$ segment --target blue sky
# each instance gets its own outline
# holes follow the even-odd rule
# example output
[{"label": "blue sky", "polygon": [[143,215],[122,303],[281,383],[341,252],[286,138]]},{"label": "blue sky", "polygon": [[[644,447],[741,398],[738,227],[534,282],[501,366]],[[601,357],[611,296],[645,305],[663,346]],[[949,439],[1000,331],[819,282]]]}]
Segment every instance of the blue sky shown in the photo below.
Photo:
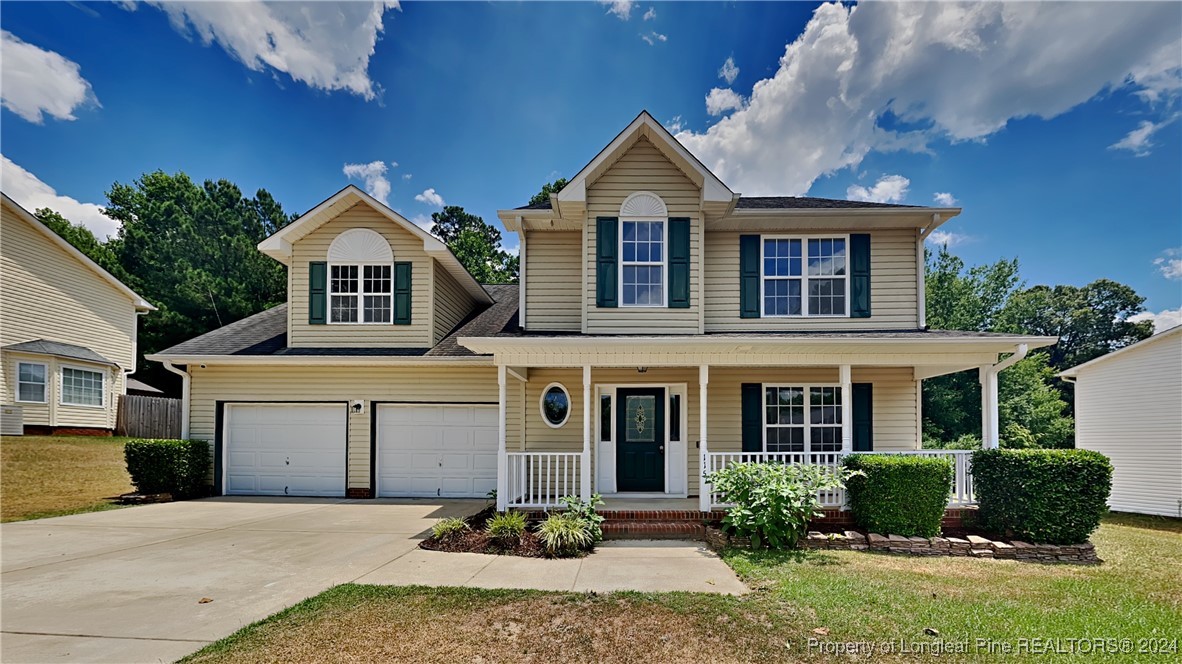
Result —
[{"label": "blue sky", "polygon": [[546,180],[573,175],[643,108],[664,122],[734,190],[753,195],[795,194],[933,205],[937,194],[948,194],[965,212],[944,228],[954,251],[971,264],[1018,256],[1027,283],[1082,284],[1104,276],[1132,285],[1162,322],[1179,319],[1182,304],[1182,6],[1175,3],[1032,3],[967,6],[864,4],[858,7],[796,3],[449,3],[266,5],[257,2],[143,4],[5,3],[1,23],[4,49],[0,135],[4,190],[29,208],[49,206],[104,233],[112,228],[98,213],[108,187],[155,169],[234,181],[247,192],[266,187],[290,212],[303,212],[351,181],[383,196],[395,210],[422,223],[441,203],[457,204],[496,223],[495,210],[522,205]]}]

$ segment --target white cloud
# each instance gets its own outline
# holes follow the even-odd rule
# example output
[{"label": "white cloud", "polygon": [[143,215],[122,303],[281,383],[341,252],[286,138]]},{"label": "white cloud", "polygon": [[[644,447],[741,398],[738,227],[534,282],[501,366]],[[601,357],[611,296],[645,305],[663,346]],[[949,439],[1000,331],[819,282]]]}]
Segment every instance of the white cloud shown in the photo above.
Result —
[{"label": "white cloud", "polygon": [[631,0],[599,0],[600,4],[608,6],[607,13],[617,16],[620,20],[625,21],[629,20],[630,15],[635,3]]},{"label": "white cloud", "polygon": [[647,34],[641,34],[640,38],[651,46],[655,45],[659,42],[663,43],[667,41],[667,35],[661,34],[655,31],[651,31]]},{"label": "white cloud", "polygon": [[946,192],[938,192],[933,195],[934,202],[939,205],[945,207],[952,207],[957,204],[957,200],[952,193]]},{"label": "white cloud", "polygon": [[718,73],[719,78],[724,79],[728,85],[732,85],[738,76],[740,71],[734,62],[733,56],[728,56],[719,70]]},{"label": "white cloud", "polygon": [[[1108,89],[1150,90],[1159,97],[1174,94],[1182,65],[1177,6],[1169,3],[919,3],[875,2],[846,6],[835,3],[819,6],[800,36],[786,46],[775,75],[754,84],[747,106],[699,133],[684,130],[677,137],[730,186],[749,195],[804,194],[819,175],[858,165],[871,150],[923,150],[931,139],[980,140],[1004,127],[1011,119],[1032,116],[1052,118]],[[878,122],[888,112],[916,130],[901,132],[883,129]]]},{"label": "white cloud", "polygon": [[102,209],[99,205],[81,202],[71,197],[60,195],[54,189],[31,173],[0,154],[0,178],[3,182],[3,191],[15,201],[27,210],[33,212],[40,208],[51,208],[73,223],[81,224],[93,232],[98,239],[103,240],[116,234],[119,227],[119,223],[103,214]]},{"label": "white cloud", "polygon": [[1155,145],[1150,139],[1159,130],[1172,122],[1172,118],[1157,123],[1145,120],[1139,123],[1138,127],[1128,132],[1122,139],[1108,147],[1112,150],[1126,150],[1133,153],[1137,157],[1148,156]]},{"label": "white cloud", "polygon": [[846,196],[851,200],[868,202],[889,203],[901,203],[908,192],[910,180],[902,175],[885,175],[878,180],[870,189],[860,185],[852,185],[847,188]]},{"label": "white cloud", "polygon": [[671,133],[676,134],[680,132],[684,127],[683,119],[681,115],[676,115],[669,121],[663,124]]},{"label": "white cloud", "polygon": [[1176,280],[1182,279],[1182,248],[1172,248],[1166,250],[1157,258],[1152,263],[1158,267],[1161,274],[1167,279]]},{"label": "white cloud", "polygon": [[745,104],[744,98],[729,88],[712,88],[705,99],[707,111],[709,115],[716,116],[721,115],[729,111],[734,111],[741,110]]},{"label": "white cloud", "polygon": [[434,223],[430,215],[419,214],[409,219],[412,223],[429,233]]},{"label": "white cloud", "polygon": [[74,111],[84,105],[100,105],[90,84],[81,74],[79,65],[55,52],[46,50],[25,42],[7,30],[0,30],[0,77],[5,81],[0,91],[0,104],[30,123],[42,124],[46,113],[59,120],[75,120]]},{"label": "white cloud", "polygon": [[950,247],[962,244],[968,240],[969,236],[957,233],[940,230],[934,230],[926,238],[926,242],[936,246],[946,246]]},{"label": "white cloud", "polygon": [[434,188],[428,188],[421,193],[415,196],[415,200],[432,206],[441,208],[445,205],[444,201]]},{"label": "white cloud", "polygon": [[383,16],[388,9],[400,9],[397,0],[378,0],[361,3],[305,3],[283,2],[266,3],[256,0],[237,2],[172,1],[152,0],[151,4],[165,12],[174,28],[186,36],[194,32],[206,46],[217,42],[226,52],[252,70],[282,72],[312,88],[328,91],[344,90],[371,101],[381,89],[369,78],[368,65],[379,35],[383,32]]},{"label": "white cloud", "polygon": [[1182,308],[1170,310],[1168,309],[1156,313],[1150,312],[1146,312],[1130,316],[1128,320],[1135,322],[1140,322],[1146,320],[1152,321],[1154,326],[1154,332],[1158,333],[1182,324]]},{"label": "white cloud", "polygon": [[655,8],[650,6],[641,18],[645,21],[654,20],[657,16]]},{"label": "white cloud", "polygon": [[402,179],[405,180],[409,180],[414,176],[410,173],[406,173],[402,175]]},{"label": "white cloud", "polygon": [[[372,196],[384,204],[389,205],[388,199],[391,189],[391,184],[385,175],[388,169],[385,163],[381,161],[375,161],[368,163],[346,163],[343,167],[343,172],[349,179],[356,178],[362,180],[366,191]],[[396,162],[390,162],[396,167]]]}]

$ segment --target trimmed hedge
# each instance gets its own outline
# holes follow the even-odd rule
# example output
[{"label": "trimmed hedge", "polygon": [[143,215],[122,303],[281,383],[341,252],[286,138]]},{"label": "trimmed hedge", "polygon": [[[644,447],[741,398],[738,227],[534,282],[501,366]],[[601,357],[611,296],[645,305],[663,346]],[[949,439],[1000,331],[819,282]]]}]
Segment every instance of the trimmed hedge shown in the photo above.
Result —
[{"label": "trimmed hedge", "polygon": [[954,478],[954,468],[951,459],[939,457],[892,455],[855,454],[845,457],[842,463],[847,469],[864,473],[851,477],[847,482],[847,493],[849,505],[856,523],[871,532],[928,538],[938,536]]},{"label": "trimmed hedge", "polygon": [[160,439],[136,439],[127,441],[124,451],[128,472],[137,491],[144,494],[169,493],[175,498],[187,498],[201,496],[208,492],[207,478],[210,466],[210,454],[209,443],[205,441]]},{"label": "trimmed hedge", "polygon": [[1075,449],[995,449],[975,452],[972,458],[974,486],[979,506],[978,525],[987,532],[998,536],[1036,543],[1067,545],[1083,543],[1098,526],[1107,509],[1106,503],[1111,489],[1112,466],[1108,458],[1095,451]]}]

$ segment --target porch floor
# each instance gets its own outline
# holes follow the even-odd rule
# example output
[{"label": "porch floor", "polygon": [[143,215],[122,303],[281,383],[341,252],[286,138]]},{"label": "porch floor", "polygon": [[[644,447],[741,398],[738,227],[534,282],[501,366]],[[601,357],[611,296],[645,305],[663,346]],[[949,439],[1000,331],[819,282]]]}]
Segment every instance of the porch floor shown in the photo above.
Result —
[{"label": "porch floor", "polygon": [[686,511],[699,511],[699,498],[673,498],[629,496],[603,496],[604,505],[596,509],[600,511],[667,511],[671,510]]}]

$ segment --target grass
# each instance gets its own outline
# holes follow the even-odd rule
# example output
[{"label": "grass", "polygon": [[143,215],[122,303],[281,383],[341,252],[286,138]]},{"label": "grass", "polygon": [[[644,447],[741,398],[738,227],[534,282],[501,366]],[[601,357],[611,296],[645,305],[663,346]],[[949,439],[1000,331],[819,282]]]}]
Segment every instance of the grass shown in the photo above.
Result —
[{"label": "grass", "polygon": [[106,499],[132,490],[124,462],[123,449],[126,438],[77,436],[22,436],[0,438],[0,521],[7,522],[103,510],[119,507]]},{"label": "grass", "polygon": [[[339,586],[244,629],[181,660],[185,663],[379,661],[600,661],[625,662],[696,661],[826,661],[835,655],[807,644],[810,638],[830,643],[866,642],[875,645],[873,660],[902,661],[932,658],[914,651],[938,641],[951,645],[966,643],[967,652],[945,652],[941,660],[1004,659],[1000,651],[991,656],[975,651],[977,638],[1018,645],[1021,638],[1163,638],[1177,646],[1182,630],[1182,521],[1113,514],[1092,538],[1105,564],[1098,566],[1043,565],[996,560],[900,557],[860,552],[727,552],[724,557],[755,591],[743,597],[680,593],[602,595],[423,587]],[[1107,659],[1102,653],[1052,656],[1058,661]],[[890,642],[896,651],[884,653],[881,643]],[[1157,656],[1155,661],[1172,661],[1173,655]],[[899,652],[902,643],[913,652]]]}]

